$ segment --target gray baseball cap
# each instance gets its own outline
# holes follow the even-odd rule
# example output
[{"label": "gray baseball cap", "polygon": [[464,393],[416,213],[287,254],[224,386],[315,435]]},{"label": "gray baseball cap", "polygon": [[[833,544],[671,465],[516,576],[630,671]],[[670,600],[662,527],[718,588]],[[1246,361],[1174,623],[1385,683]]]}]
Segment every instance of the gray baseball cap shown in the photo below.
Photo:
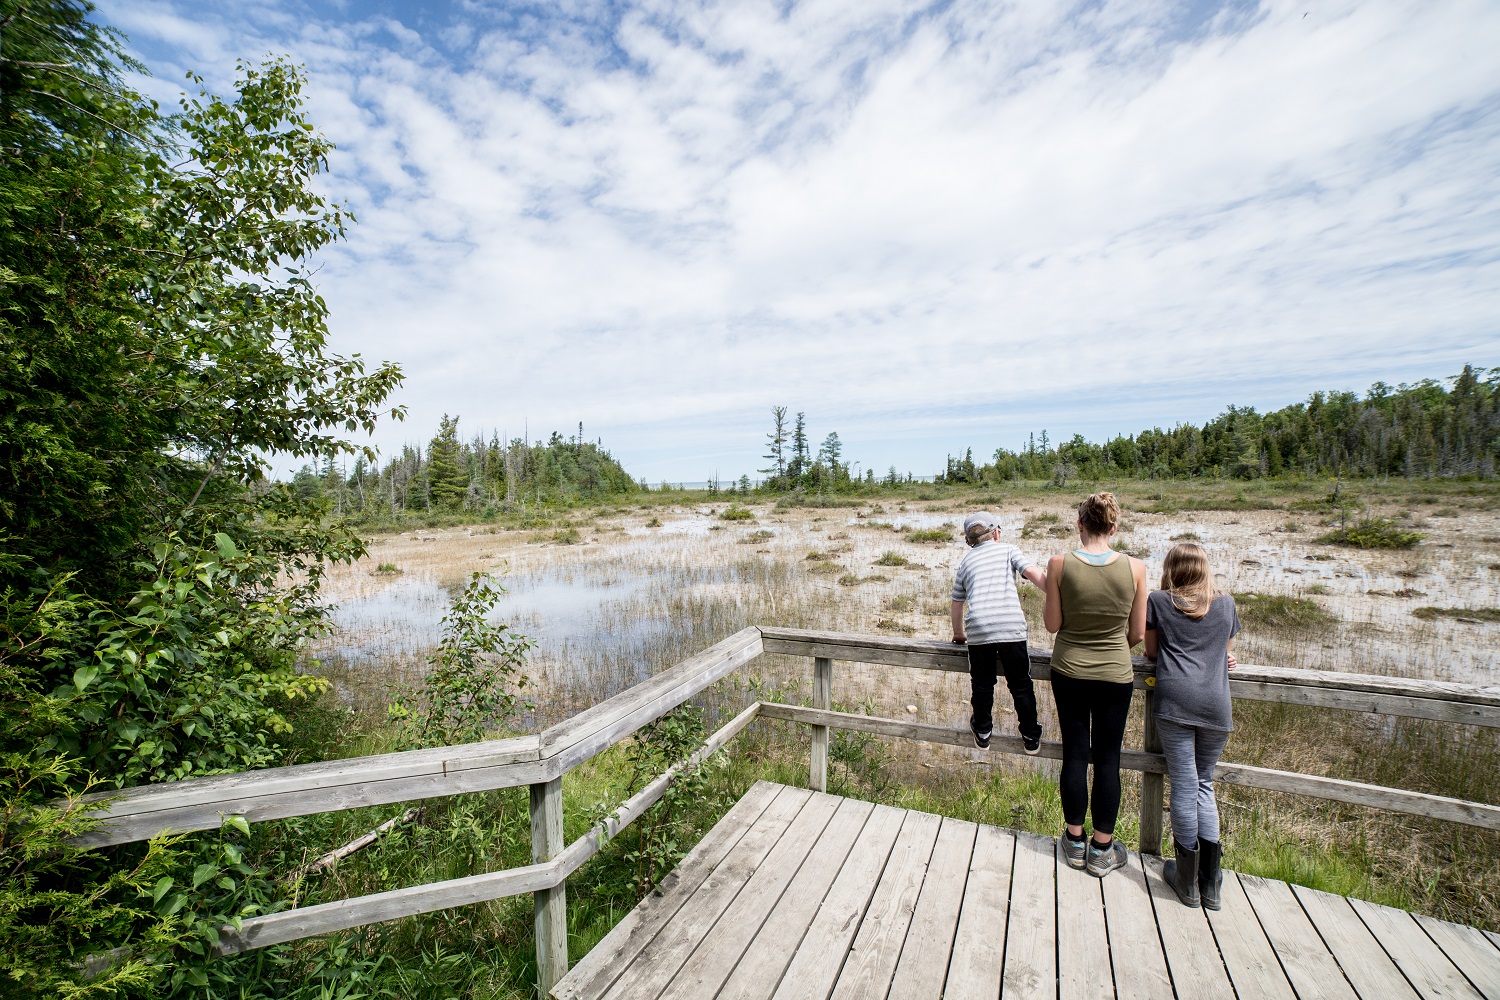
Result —
[{"label": "gray baseball cap", "polygon": [[964,529],[966,536],[975,526],[981,526],[988,530],[996,529],[999,525],[996,518],[992,513],[985,511],[978,511],[967,516],[964,522]]}]

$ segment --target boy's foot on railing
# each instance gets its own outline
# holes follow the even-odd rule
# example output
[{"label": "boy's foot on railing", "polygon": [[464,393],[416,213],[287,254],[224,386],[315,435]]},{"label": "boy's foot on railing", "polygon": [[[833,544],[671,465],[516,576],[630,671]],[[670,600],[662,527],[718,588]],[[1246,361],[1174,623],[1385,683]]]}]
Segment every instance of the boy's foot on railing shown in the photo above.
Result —
[{"label": "boy's foot on railing", "polygon": [[1022,735],[1023,749],[1026,755],[1036,756],[1040,751],[1041,747],[1041,735],[1030,737]]},{"label": "boy's foot on railing", "polygon": [[1066,862],[1072,869],[1083,870],[1086,864],[1088,845],[1087,839],[1080,835],[1075,841],[1065,829],[1061,839],[1063,854]]},{"label": "boy's foot on railing", "polygon": [[992,725],[987,724],[981,729],[974,718],[971,714],[970,724],[970,728],[975,740],[976,746],[980,748],[988,748],[990,744],[992,735]]},{"label": "boy's foot on railing", "polygon": [[1091,840],[1088,845],[1086,867],[1087,872],[1096,877],[1103,878],[1113,871],[1126,865],[1128,858],[1127,849],[1117,840],[1111,840],[1107,845],[1100,845]]}]

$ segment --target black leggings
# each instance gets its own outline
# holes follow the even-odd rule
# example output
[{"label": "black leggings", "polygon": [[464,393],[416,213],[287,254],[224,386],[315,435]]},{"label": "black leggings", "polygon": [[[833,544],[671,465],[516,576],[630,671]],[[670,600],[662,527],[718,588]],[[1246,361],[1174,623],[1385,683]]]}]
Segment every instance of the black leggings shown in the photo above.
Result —
[{"label": "black leggings", "polygon": [[1039,738],[1042,730],[1038,720],[1036,695],[1030,673],[1030,660],[1026,641],[971,645],[967,647],[971,679],[971,701],[975,725],[981,730],[993,726],[993,702],[998,673],[1003,672],[1017,714],[1019,732],[1024,737]]},{"label": "black leggings", "polygon": [[[1068,825],[1084,825],[1087,810],[1091,805],[1094,830],[1113,834],[1121,797],[1119,769],[1122,743],[1133,692],[1132,684],[1076,679],[1053,671],[1051,680],[1063,746],[1063,762],[1059,783],[1064,819]],[[1087,779],[1091,741],[1094,771],[1091,797]]]}]

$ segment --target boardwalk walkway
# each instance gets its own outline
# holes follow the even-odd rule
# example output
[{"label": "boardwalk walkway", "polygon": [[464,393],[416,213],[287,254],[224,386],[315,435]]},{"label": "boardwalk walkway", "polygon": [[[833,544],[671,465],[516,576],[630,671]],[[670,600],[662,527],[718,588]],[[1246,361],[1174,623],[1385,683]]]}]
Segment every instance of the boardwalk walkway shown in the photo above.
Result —
[{"label": "boardwalk walkway", "polygon": [[1500,938],[1478,930],[1270,880],[1226,873],[1223,910],[1214,914],[1182,907],[1159,879],[1159,861],[1132,855],[1129,867],[1102,880],[1065,867],[1054,839],[760,782],[724,817],[671,875],[560,981],[551,994],[564,1000],[591,998],[787,998],[947,998],[1255,998],[1381,1000],[1456,998],[1500,1000]]}]

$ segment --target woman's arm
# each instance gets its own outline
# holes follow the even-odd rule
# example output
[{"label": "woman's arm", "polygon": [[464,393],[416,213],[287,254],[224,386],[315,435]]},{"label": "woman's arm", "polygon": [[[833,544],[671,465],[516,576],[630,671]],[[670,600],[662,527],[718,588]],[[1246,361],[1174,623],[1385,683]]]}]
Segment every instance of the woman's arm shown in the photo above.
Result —
[{"label": "woman's arm", "polygon": [[1048,574],[1041,568],[1034,565],[1029,567],[1021,573],[1023,578],[1029,581],[1039,588],[1046,590]]},{"label": "woman's arm", "polygon": [[1049,556],[1045,580],[1044,626],[1049,633],[1056,634],[1062,626],[1063,616],[1060,601],[1059,579],[1064,556]]},{"label": "woman's arm", "polygon": [[1127,644],[1132,648],[1142,641],[1146,633],[1145,627],[1147,598],[1148,594],[1145,565],[1142,561],[1133,557],[1129,557],[1135,582],[1135,595],[1129,617],[1127,631]]}]

